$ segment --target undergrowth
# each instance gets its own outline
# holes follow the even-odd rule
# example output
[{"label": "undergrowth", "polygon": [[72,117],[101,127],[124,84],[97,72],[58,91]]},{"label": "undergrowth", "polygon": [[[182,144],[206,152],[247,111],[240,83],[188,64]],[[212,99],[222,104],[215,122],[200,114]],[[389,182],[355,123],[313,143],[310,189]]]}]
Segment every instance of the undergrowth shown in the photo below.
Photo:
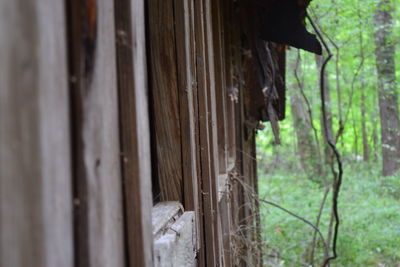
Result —
[{"label": "undergrowth", "polygon": [[[354,161],[346,160],[344,179],[340,196],[339,210],[341,219],[338,241],[338,258],[332,262],[331,266],[349,267],[366,266],[382,266],[395,267],[400,266],[400,177],[397,175],[389,177],[382,177],[380,173],[381,169],[377,165]],[[284,163],[263,165],[259,169],[259,193],[260,197],[278,204],[315,223],[324,192],[324,188],[305,175],[297,165],[296,160],[291,160],[289,156]],[[263,231],[263,239],[270,249],[264,253],[264,260],[265,266],[310,266],[308,259],[312,242],[313,230],[302,222],[276,208],[263,204],[261,208],[261,216]],[[320,226],[321,231],[326,235],[330,218],[331,206],[331,194],[324,208]],[[322,242],[318,241],[314,266],[320,266],[323,258],[323,249]]]}]

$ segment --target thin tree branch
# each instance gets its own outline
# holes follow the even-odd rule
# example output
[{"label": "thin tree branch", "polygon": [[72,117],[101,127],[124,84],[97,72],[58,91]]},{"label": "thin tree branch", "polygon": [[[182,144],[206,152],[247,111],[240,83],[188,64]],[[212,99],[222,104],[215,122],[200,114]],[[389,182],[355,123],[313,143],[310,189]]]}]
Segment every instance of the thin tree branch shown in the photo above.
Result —
[{"label": "thin tree branch", "polygon": [[335,226],[334,233],[332,250],[334,255],[324,259],[323,267],[328,266],[330,261],[337,258],[337,240],[339,228],[340,220],[338,212],[338,200],[340,188],[342,182],[343,170],[341,158],[340,153],[339,153],[333,140],[331,140],[328,134],[328,129],[327,124],[326,113],[325,98],[326,98],[324,89],[325,83],[324,75],[326,66],[329,61],[333,56],[329,48],[320,32],[310,16],[306,14],[307,17],[315,31],[317,35],[321,41],[328,54],[323,63],[321,68],[320,77],[320,90],[321,94],[322,108],[323,122],[326,139],[334,154],[338,165],[339,172],[336,179],[335,171],[333,171],[334,176],[333,193],[333,210],[335,218]]},{"label": "thin tree branch", "polygon": [[237,182],[241,185],[244,190],[248,192],[248,193],[255,201],[264,203],[270,205],[279,209],[285,212],[295,218],[303,222],[308,225],[316,231],[320,237],[325,247],[326,245],[325,240],[320,230],[313,223],[302,217],[277,204],[273,202],[263,199],[259,198],[256,194],[254,194],[253,190],[250,186],[246,184],[241,180],[236,177],[232,176],[231,177],[232,180]]},{"label": "thin tree branch", "polygon": [[[297,70],[298,70],[298,66],[300,61],[300,54],[298,50],[298,55],[296,61],[296,66],[294,70],[294,74],[302,96],[305,102],[307,107],[307,111],[309,118],[310,125],[313,130],[314,136],[316,142],[317,148],[318,158],[320,161],[319,163],[322,167],[321,155],[321,151],[317,130],[314,124],[312,110],[310,102],[304,91],[304,89],[302,81],[300,81]],[[324,172],[324,169],[320,171]]]},{"label": "thin tree branch", "polygon": [[[320,221],[322,214],[326,201],[328,195],[330,191],[330,188],[331,187],[327,186],[322,199],[320,207],[315,225],[318,229],[319,227]],[[317,233],[315,232],[314,232],[312,244],[312,249],[310,259],[311,260],[310,265],[313,266],[314,256],[315,252],[316,242]],[[324,257],[327,257],[329,254],[329,250],[328,252],[329,247],[327,246],[330,244],[327,244],[324,253]]]}]

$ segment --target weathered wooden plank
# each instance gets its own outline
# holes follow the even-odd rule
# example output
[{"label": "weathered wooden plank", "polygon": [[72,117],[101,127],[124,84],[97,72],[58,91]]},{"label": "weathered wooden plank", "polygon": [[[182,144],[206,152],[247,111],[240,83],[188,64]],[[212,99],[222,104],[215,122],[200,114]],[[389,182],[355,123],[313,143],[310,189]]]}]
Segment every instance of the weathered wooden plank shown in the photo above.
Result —
[{"label": "weathered wooden plank", "polygon": [[218,178],[219,172],[218,139],[218,135],[217,128],[218,130],[217,113],[216,90],[215,57],[212,24],[213,19],[212,14],[212,7],[211,0],[204,0],[205,37],[206,45],[206,52],[207,88],[208,92],[207,93],[209,124],[210,151],[211,183],[211,190],[213,205],[213,219],[215,235],[214,238],[217,263],[220,267],[222,264],[222,244],[221,223],[219,213],[218,198],[219,182]]},{"label": "weathered wooden plank", "polygon": [[224,19],[226,5],[220,1],[213,1],[213,25],[215,57],[216,73],[215,79],[216,81],[216,95],[218,135],[219,168],[218,187],[218,196],[219,218],[221,222],[222,248],[221,254],[223,258],[222,265],[228,267],[232,266],[232,255],[231,236],[232,232],[231,225],[230,195],[229,177],[228,172],[234,167],[229,165],[228,160],[229,131],[228,126],[227,103],[228,105],[226,84],[227,78],[225,72],[227,68],[227,56],[229,59],[229,53],[225,56],[225,44],[230,41],[226,39],[225,30],[225,23]]},{"label": "weathered wooden plank", "polygon": [[196,151],[196,165],[198,197],[198,211],[196,221],[199,230],[197,233],[197,263],[199,267],[203,267],[206,266],[206,243],[205,239],[204,214],[203,191],[202,185],[203,177],[202,171],[207,167],[201,165],[202,162],[201,136],[204,132],[200,130],[199,95],[199,91],[202,80],[201,79],[199,85],[199,77],[203,77],[203,71],[200,69],[199,71],[196,69],[204,63],[198,62],[198,58],[202,53],[200,50],[199,43],[201,31],[200,30],[200,16],[195,15],[198,6],[194,0],[188,2],[191,16],[189,16],[190,20],[191,29],[190,35],[191,39],[190,39],[194,49],[191,54],[191,59],[192,69],[195,70],[194,82],[192,83],[193,97],[194,118],[195,134],[194,132]]},{"label": "weathered wooden plank", "polygon": [[[256,192],[258,191],[256,156],[256,146],[255,142],[256,134],[256,127],[261,114],[257,114],[264,104],[261,100],[264,98],[261,94],[260,83],[256,75],[256,62],[250,57],[243,57],[243,75],[245,82],[243,86],[243,122],[244,120],[242,142],[243,146],[242,161],[243,182],[245,183]],[[250,198],[248,193],[244,192],[243,200],[247,203],[243,210],[243,215],[245,219],[242,223],[245,225],[247,230],[244,235],[248,243],[258,244],[257,245],[250,247],[247,252],[248,261],[253,263],[256,266],[262,266],[262,249],[260,228],[259,205],[254,199]],[[258,110],[253,109],[258,106]]]},{"label": "weathered wooden plank", "polygon": [[190,43],[191,33],[189,1],[174,0],[175,12],[175,22],[177,61],[177,67],[179,94],[179,100],[182,146],[182,160],[184,195],[184,205],[186,210],[193,210],[197,211],[198,194],[197,183],[195,140],[194,131],[195,131],[194,120],[193,95],[193,88],[192,84],[195,83],[195,71],[192,67],[192,59],[191,55],[194,51],[194,44]]},{"label": "weathered wooden plank", "polygon": [[192,211],[189,212],[185,212],[176,222],[169,226],[167,231],[154,241],[154,248],[155,267],[184,267],[196,266],[196,261],[195,259],[196,255],[194,234],[196,229],[194,225],[195,213]]},{"label": "weathered wooden plank", "polygon": [[264,94],[263,94],[259,76],[259,64],[256,57],[252,56],[251,49],[247,41],[243,49],[247,49],[248,53],[243,57],[243,70],[244,86],[247,96],[245,99],[246,105],[247,120],[246,124],[249,126],[250,124],[254,126],[247,128],[255,128],[260,120],[264,119],[267,114]]},{"label": "weathered wooden plank", "polygon": [[171,201],[166,202],[162,202],[158,203],[153,207],[152,212],[152,233],[154,238],[163,235],[164,233],[171,224],[176,221],[176,219],[180,217],[183,212],[183,207],[179,202]]},{"label": "weathered wooden plank", "polygon": [[152,248],[153,240],[151,232],[151,210],[152,206],[151,175],[150,138],[147,90],[147,74],[145,53],[144,0],[115,0],[116,35],[117,41],[117,74],[119,91],[120,127],[123,183],[125,202],[125,224],[127,243],[127,254],[128,266],[147,267],[153,266],[152,259]]},{"label": "weathered wooden plank", "polygon": [[[243,164],[243,183],[247,184],[251,189],[255,189],[255,184],[257,169],[256,171],[255,159],[256,155],[255,150],[255,129],[250,129],[247,138],[243,142],[243,152],[242,156]],[[256,218],[258,211],[255,204],[255,200],[250,197],[248,189],[243,192],[243,200],[245,205],[243,207],[243,217],[240,222],[245,226],[243,232],[243,236],[247,242],[253,244],[257,244],[258,238],[258,234],[256,226]],[[259,262],[260,258],[259,246],[255,245],[247,249],[247,260],[252,263],[256,266],[260,266]]]},{"label": "weathered wooden plank", "polygon": [[175,37],[174,4],[174,0],[152,0],[148,2],[148,29],[150,56],[149,67],[152,107],[152,119],[154,134],[154,144],[156,168],[156,173],[159,182],[161,201],[166,201],[177,200],[183,202],[182,154],[181,152],[182,142],[179,107],[179,96],[178,85]]},{"label": "weathered wooden plank", "polygon": [[113,2],[105,0],[89,0],[85,1],[69,1],[69,15],[70,21],[69,28],[71,88],[73,97],[74,145],[75,186],[76,222],[76,266],[125,266],[123,230],[122,188],[120,170],[117,92],[116,69],[114,10]]},{"label": "weathered wooden plank", "polygon": [[[237,71],[241,66],[237,58],[240,45],[237,42],[237,34],[235,20],[232,1],[224,0],[224,22],[225,44],[224,48],[225,54],[226,82],[227,92],[227,108],[228,140],[228,167],[229,175],[239,179],[241,172],[241,157],[242,149],[239,136],[241,132],[240,107],[240,94],[238,82],[240,78]],[[230,196],[230,216],[229,221],[231,234],[238,235],[241,228],[240,223],[240,208],[243,204],[240,186],[235,182],[231,184],[229,198]],[[241,255],[238,255],[238,251],[232,251],[231,259],[233,266],[241,266],[240,259]],[[239,239],[231,238],[231,247],[240,247]]]},{"label": "weathered wooden plank", "polygon": [[201,170],[200,169],[201,176],[199,180],[199,189],[201,193],[201,200],[202,206],[204,233],[204,247],[200,248],[200,253],[199,266],[217,266],[217,260],[215,252],[215,237],[213,215],[212,186],[211,175],[210,157],[209,118],[208,114],[207,85],[207,78],[206,59],[207,55],[205,46],[206,46],[205,34],[204,11],[203,1],[196,1],[194,6],[195,22],[196,57],[197,85],[197,98],[198,122],[199,154]]},{"label": "weathered wooden plank", "polygon": [[[255,225],[254,235],[254,242],[258,245],[255,247],[253,247],[254,251],[253,257],[256,266],[263,266],[263,251],[262,228],[260,214],[260,205],[259,201],[253,200],[254,209],[253,212],[253,225]],[[251,154],[253,158],[252,165],[253,163],[252,170],[253,188],[256,195],[258,196],[259,191],[258,188],[258,176],[256,154],[257,156],[256,147],[256,134],[255,132],[251,139]]]},{"label": "weathered wooden plank", "polygon": [[196,225],[197,247],[200,247],[201,237],[200,239],[201,227],[199,216],[198,176],[197,170],[198,164],[196,149],[196,139],[195,134],[196,128],[195,124],[194,91],[196,84],[195,61],[194,57],[195,53],[194,33],[193,14],[193,0],[188,1],[184,0],[175,0],[174,4],[175,8],[175,21],[176,43],[177,58],[179,89],[180,112],[182,145],[182,160],[184,200],[184,204],[185,210],[193,210],[197,216],[195,222]]},{"label": "weathered wooden plank", "polygon": [[228,155],[227,164],[227,168],[230,172],[230,166],[235,165],[236,147],[235,143],[236,139],[235,134],[235,105],[237,100],[238,94],[237,81],[238,77],[235,77],[234,68],[234,55],[233,34],[234,30],[233,23],[233,12],[232,1],[228,0],[224,0],[223,2],[224,32],[224,42],[225,76],[225,83],[226,87],[225,91],[226,95],[226,101],[227,131],[228,136],[227,149]]},{"label": "weathered wooden plank", "polygon": [[223,24],[223,13],[221,10],[222,1],[212,1],[212,25],[215,69],[215,86],[216,106],[217,126],[218,148],[219,171],[220,175],[226,173],[227,169],[227,151],[226,112],[225,101],[226,95],[224,59],[223,42],[224,37]]},{"label": "weathered wooden plank", "polygon": [[[260,87],[260,83],[256,73],[257,73],[257,65],[253,58],[249,57],[243,57],[243,74],[245,82],[243,86],[244,117],[245,125],[243,125],[244,129],[243,142],[243,151],[242,155],[243,163],[243,181],[257,192],[258,189],[257,182],[256,147],[255,143],[256,133],[256,128],[258,121],[261,117],[259,113],[262,106],[264,106],[262,93]],[[251,242],[258,245],[249,248],[249,260],[256,266],[262,266],[262,257],[261,253],[262,249],[260,227],[259,207],[257,201],[248,197],[248,194],[244,194],[244,200],[248,204],[244,211],[246,220],[242,223],[248,226],[247,237],[248,242]],[[254,108],[258,106],[258,110]]]},{"label": "weathered wooden plank", "polygon": [[231,239],[232,232],[231,225],[231,207],[230,202],[231,200],[230,195],[229,188],[225,188],[227,189],[221,193],[221,197],[219,203],[220,216],[221,220],[222,229],[223,251],[223,265],[221,266],[228,267],[232,266],[232,250],[233,249]]},{"label": "weathered wooden plank", "polygon": [[54,266],[73,267],[72,193],[71,188],[69,118],[66,62],[64,2],[59,0],[5,0],[0,2],[0,154],[0,266],[26,267],[50,267]]}]

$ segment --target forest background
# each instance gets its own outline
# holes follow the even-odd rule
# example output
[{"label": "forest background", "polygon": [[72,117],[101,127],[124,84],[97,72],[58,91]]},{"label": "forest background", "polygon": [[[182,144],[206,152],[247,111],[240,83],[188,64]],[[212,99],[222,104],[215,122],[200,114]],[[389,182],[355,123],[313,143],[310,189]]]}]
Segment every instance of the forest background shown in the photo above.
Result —
[{"label": "forest background", "polygon": [[[309,13],[318,26],[333,54],[325,73],[325,85],[328,133],[340,152],[344,168],[342,188],[339,197],[340,224],[337,248],[338,257],[330,266],[400,266],[400,152],[399,105],[398,101],[400,78],[400,0],[313,0],[309,8]],[[310,226],[271,205],[261,205],[262,235],[265,243],[264,262],[266,266],[320,266],[328,252],[332,255],[332,241],[334,221],[332,214],[332,186],[336,179],[332,172],[332,168],[337,171],[337,165],[330,149],[327,145],[322,123],[320,89],[320,71],[323,60],[315,55],[292,48],[287,53],[286,75],[287,95],[287,110],[286,119],[280,123],[282,144],[275,146],[272,131],[268,126],[257,134],[257,140],[260,198],[273,202],[305,218],[320,228],[328,248],[324,248],[324,243]]]}]

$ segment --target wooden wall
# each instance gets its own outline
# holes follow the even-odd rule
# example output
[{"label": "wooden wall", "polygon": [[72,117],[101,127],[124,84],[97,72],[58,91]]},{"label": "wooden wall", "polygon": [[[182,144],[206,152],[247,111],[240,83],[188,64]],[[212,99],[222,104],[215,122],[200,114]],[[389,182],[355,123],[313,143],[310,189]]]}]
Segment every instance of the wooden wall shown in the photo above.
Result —
[{"label": "wooden wall", "polygon": [[0,266],[41,266],[152,266],[151,197],[151,176],[145,41],[144,1],[138,0],[114,1],[97,0],[75,1],[48,0],[22,1],[7,0],[0,3],[1,16],[0,21],[0,71],[1,75],[0,120]]},{"label": "wooden wall", "polygon": [[[40,0],[3,0],[0,5],[0,85],[0,266],[24,267],[29,266],[97,266],[153,266],[153,250],[154,228],[159,222],[152,212],[159,211],[165,201],[174,201],[173,224],[166,220],[165,225],[180,225],[187,241],[193,227],[193,249],[198,266],[245,266],[249,260],[259,265],[258,258],[245,243],[258,239],[251,227],[255,222],[252,201],[234,177],[254,187],[256,183],[254,129],[246,126],[248,98],[242,79],[242,39],[234,1],[190,0],[86,0],[82,1]],[[165,232],[179,239],[179,235],[160,227],[156,240]],[[161,243],[156,241],[156,253],[165,256]]]},{"label": "wooden wall", "polygon": [[[153,170],[155,170],[155,181],[159,186],[154,193],[154,201],[180,201],[185,209],[195,211],[197,216],[198,253],[198,262],[200,266],[234,266],[245,263],[249,257],[253,259],[258,257],[246,252],[232,252],[239,247],[244,251],[243,244],[253,242],[257,235],[252,231],[236,232],[241,228],[240,223],[252,225],[255,218],[252,200],[245,197],[245,192],[238,183],[232,181],[232,173],[251,186],[255,186],[255,129],[245,129],[244,123],[248,115],[244,110],[245,106],[244,99],[251,97],[243,92],[242,83],[242,48],[240,26],[235,16],[237,11],[233,1],[203,1],[153,0],[148,2],[147,16],[148,20],[148,27],[147,31],[149,52],[150,102],[151,107]],[[232,235],[244,235],[246,240],[240,240],[240,244],[234,244],[238,239]]]},{"label": "wooden wall", "polygon": [[73,237],[71,171],[68,89],[68,83],[66,51],[64,9],[63,1],[36,0],[20,1],[0,1],[1,14],[0,19],[0,266],[26,266],[39,267],[62,266],[69,267],[73,265]]}]

